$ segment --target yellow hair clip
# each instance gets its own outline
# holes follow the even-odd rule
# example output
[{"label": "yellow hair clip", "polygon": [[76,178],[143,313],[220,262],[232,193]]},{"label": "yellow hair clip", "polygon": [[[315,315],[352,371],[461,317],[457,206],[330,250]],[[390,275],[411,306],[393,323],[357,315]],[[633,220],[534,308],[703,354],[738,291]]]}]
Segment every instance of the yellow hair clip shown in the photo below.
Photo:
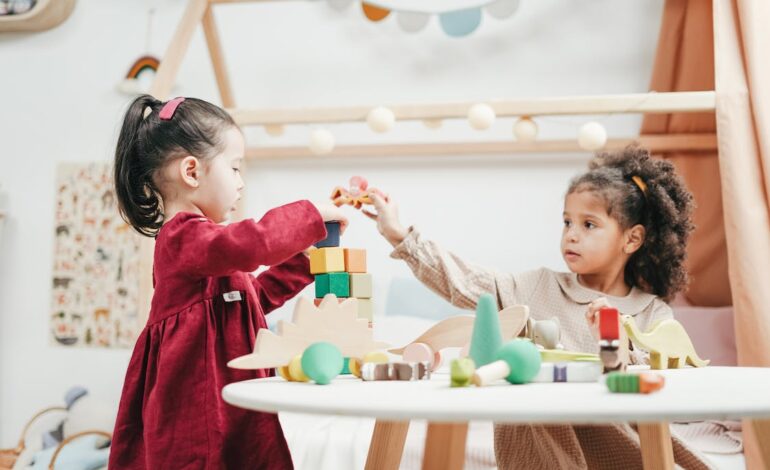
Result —
[{"label": "yellow hair clip", "polygon": [[639,176],[635,175],[631,177],[632,181],[637,185],[642,192],[645,197],[647,196],[647,186],[643,180]]}]

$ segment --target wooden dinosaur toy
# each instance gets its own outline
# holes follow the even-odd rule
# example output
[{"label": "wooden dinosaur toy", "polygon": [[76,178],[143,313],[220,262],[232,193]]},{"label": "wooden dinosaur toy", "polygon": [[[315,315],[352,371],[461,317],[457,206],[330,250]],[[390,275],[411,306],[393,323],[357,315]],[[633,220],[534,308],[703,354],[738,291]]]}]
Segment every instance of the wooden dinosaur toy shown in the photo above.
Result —
[{"label": "wooden dinosaur toy", "polygon": [[[475,315],[457,315],[445,319],[434,325],[409,344],[402,348],[390,349],[389,352],[404,356],[404,360],[412,361],[425,360],[431,362],[431,369],[435,370],[441,363],[440,350],[449,347],[464,347],[470,345]],[[499,312],[500,326],[502,336],[504,341],[516,338],[525,326],[529,317],[529,307],[524,305],[515,305],[504,309]]]},{"label": "wooden dinosaur toy", "polygon": [[622,319],[622,323],[629,337],[635,346],[650,353],[650,364],[652,369],[682,368],[687,364],[696,367],[705,367],[710,361],[699,358],[688,335],[682,325],[674,319],[666,319],[656,322],[647,333],[641,332],[631,316],[625,315]]}]

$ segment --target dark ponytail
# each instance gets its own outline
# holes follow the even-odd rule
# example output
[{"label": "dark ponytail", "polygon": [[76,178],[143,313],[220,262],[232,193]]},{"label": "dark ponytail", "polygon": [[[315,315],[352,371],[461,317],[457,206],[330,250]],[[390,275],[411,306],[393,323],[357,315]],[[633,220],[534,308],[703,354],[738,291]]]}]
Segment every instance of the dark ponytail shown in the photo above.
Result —
[{"label": "dark ponytail", "polygon": [[645,227],[645,241],[627,262],[624,274],[625,281],[628,285],[635,286],[668,300],[688,285],[688,276],[684,265],[688,238],[694,227],[691,220],[694,205],[692,196],[676,173],[674,166],[668,161],[652,158],[647,150],[637,146],[631,146],[617,152],[599,154],[589,164],[589,171],[573,180],[566,194],[586,190],[594,191],[606,201],[608,214],[615,218],[625,230],[639,223]]},{"label": "dark ponytail", "polygon": [[164,103],[148,95],[141,95],[132,102],[125,114],[115,153],[114,182],[120,215],[140,234],[151,237],[156,236],[164,221],[162,195],[156,173],[172,159],[189,155],[202,159],[210,158],[223,151],[222,133],[235,124],[231,117],[221,108],[202,100],[187,98],[179,105],[170,120],[161,120],[158,115]]}]

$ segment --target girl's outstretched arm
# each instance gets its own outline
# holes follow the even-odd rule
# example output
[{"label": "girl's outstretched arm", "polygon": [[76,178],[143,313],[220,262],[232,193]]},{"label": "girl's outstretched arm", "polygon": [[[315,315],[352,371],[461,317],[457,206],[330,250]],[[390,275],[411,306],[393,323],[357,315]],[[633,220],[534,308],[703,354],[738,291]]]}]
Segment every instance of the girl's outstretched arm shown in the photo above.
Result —
[{"label": "girl's outstretched arm", "polygon": [[181,270],[192,277],[205,277],[229,275],[239,271],[252,272],[262,266],[273,266],[282,263],[327,235],[322,216],[313,204],[308,201],[299,201],[269,210],[259,221],[248,219],[225,226],[218,225],[203,217],[196,217],[182,224],[171,227],[172,231],[161,235],[172,237],[173,242],[166,245],[168,250],[174,250],[168,255],[177,258]]},{"label": "girl's outstretched arm", "polygon": [[500,292],[500,288],[510,288],[514,286],[513,276],[506,274],[498,273],[492,270],[469,263],[458,256],[442,248],[432,241],[423,240],[414,228],[406,229],[400,223],[396,204],[391,199],[387,200],[378,195],[372,196],[377,214],[365,211],[368,217],[376,221],[379,232],[395,247],[391,257],[405,260],[408,265],[418,279],[429,288],[457,307],[469,309],[475,308],[478,298],[484,293],[490,293],[498,297],[498,303],[502,305]]}]

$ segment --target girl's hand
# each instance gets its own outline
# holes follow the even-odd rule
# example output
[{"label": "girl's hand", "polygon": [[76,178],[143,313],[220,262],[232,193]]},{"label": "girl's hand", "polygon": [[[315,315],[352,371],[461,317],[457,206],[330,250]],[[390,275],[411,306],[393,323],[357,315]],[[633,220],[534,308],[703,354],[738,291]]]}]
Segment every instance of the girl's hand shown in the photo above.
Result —
[{"label": "girl's hand", "polygon": [[598,342],[600,338],[599,325],[599,312],[601,308],[610,307],[610,305],[606,298],[600,297],[590,303],[585,315],[586,319],[592,334]]},{"label": "girl's hand", "polygon": [[402,242],[408,233],[408,230],[403,227],[399,220],[397,205],[391,200],[373,192],[370,196],[377,212],[376,214],[367,210],[361,210],[365,215],[371,219],[377,221],[377,229],[390,244],[395,247]]},{"label": "girl's hand", "polygon": [[343,233],[348,225],[348,219],[340,208],[330,203],[313,203],[320,214],[324,222],[336,221],[340,223],[340,232]]}]

